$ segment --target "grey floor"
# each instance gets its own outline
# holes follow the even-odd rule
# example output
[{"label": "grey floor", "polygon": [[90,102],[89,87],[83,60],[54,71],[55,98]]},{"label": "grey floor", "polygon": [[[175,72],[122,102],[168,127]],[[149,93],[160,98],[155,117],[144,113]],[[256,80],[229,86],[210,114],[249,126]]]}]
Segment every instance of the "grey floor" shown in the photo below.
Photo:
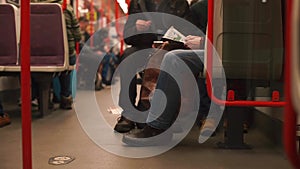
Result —
[{"label": "grey floor", "polygon": [[[34,169],[62,168],[67,169],[162,169],[166,168],[183,169],[262,169],[285,169],[292,168],[285,156],[281,147],[276,147],[260,133],[258,129],[250,129],[249,133],[245,135],[245,141],[253,147],[249,150],[232,150],[216,148],[216,143],[223,140],[222,131],[214,137],[202,144],[197,143],[198,134],[198,130],[195,126],[188,136],[176,146],[170,150],[162,154],[153,157],[145,158],[132,158],[122,157],[111,153],[103,149],[90,139],[86,132],[82,128],[75,109],[68,111],[60,110],[58,108],[43,118],[37,118],[38,111],[33,108],[32,133],[32,159]],[[6,104],[6,111],[12,116],[12,124],[0,129],[0,169],[17,169],[22,168],[21,135],[21,117],[20,108],[13,104]],[[109,131],[96,130],[95,132],[100,139],[104,133],[113,133],[112,128],[118,116],[110,113],[105,109],[113,105],[110,95],[110,88],[96,92],[97,101],[103,116],[107,123],[100,125],[107,125],[111,126]],[[68,164],[55,166],[48,164],[49,158],[59,155],[66,155],[74,157],[76,159]],[[120,149],[124,152],[139,148],[129,148],[125,146],[120,142],[112,143],[106,142],[105,144],[110,145],[115,149]],[[88,108],[85,116],[89,116]],[[80,99],[76,98],[76,105]]]}]

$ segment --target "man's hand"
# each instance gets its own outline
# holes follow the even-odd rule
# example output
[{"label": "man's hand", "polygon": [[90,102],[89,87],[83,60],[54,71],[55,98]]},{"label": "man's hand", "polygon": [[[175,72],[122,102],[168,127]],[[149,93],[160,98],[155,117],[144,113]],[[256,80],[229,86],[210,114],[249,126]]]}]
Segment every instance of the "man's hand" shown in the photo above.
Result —
[{"label": "man's hand", "polygon": [[149,20],[150,21],[142,20],[137,20],[136,23],[136,27],[137,31],[145,31],[149,30],[149,29],[151,25],[151,21]]},{"label": "man's hand", "polygon": [[202,45],[204,42],[204,38],[199,36],[195,36],[189,35],[185,38],[185,45],[190,48],[193,49],[200,49]]}]

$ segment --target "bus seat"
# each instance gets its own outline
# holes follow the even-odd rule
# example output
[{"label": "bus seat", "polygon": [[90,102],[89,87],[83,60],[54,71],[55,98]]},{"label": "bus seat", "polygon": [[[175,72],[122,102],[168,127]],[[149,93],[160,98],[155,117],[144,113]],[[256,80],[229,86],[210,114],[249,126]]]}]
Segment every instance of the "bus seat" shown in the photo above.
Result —
[{"label": "bus seat", "polygon": [[68,50],[68,43],[67,39],[65,21],[63,13],[61,8],[59,4],[39,3],[35,4],[31,4],[31,71],[46,72],[59,72],[64,70],[68,70],[68,62],[69,57]]},{"label": "bus seat", "polygon": [[[277,80],[282,77],[283,65],[283,29],[281,8],[281,0],[264,1],[258,0],[216,0],[214,6],[214,28],[213,32],[214,36],[213,43],[218,54],[222,59],[222,63],[227,79],[244,79],[267,80]],[[212,69],[217,71],[217,68]]]},{"label": "bus seat", "polygon": [[[30,68],[32,77],[34,78],[38,84],[39,96],[39,108],[41,116],[48,112],[49,96],[50,86],[53,76],[60,72],[62,72],[74,67],[69,65],[68,43],[64,16],[60,4],[39,3],[37,4],[31,4],[31,13],[30,17],[31,25],[30,33],[31,37],[30,47],[31,57],[30,55],[31,63]],[[1,36],[0,41],[0,70],[1,75],[19,75],[21,68],[18,57],[18,33],[16,30],[16,11],[14,6],[7,4],[0,4],[0,32]]]},{"label": "bus seat", "polygon": [[1,34],[0,43],[0,48],[1,46],[0,55],[0,65],[2,70],[4,66],[16,66],[18,61],[18,48],[17,39],[16,34],[17,36],[16,27],[16,7],[10,4],[0,4],[0,36]]}]

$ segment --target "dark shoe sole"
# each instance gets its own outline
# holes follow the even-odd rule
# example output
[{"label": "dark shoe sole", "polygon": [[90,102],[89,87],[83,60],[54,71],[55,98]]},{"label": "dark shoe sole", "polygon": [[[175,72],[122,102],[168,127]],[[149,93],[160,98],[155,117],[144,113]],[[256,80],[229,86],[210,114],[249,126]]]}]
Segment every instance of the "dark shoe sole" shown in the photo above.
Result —
[{"label": "dark shoe sole", "polygon": [[61,109],[70,110],[72,109],[72,106],[70,106],[60,105],[60,107]]},{"label": "dark shoe sole", "polygon": [[167,145],[171,142],[172,138],[172,134],[170,133],[161,133],[164,135],[158,135],[153,137],[143,138],[135,138],[128,136],[130,135],[125,134],[122,139],[122,142],[128,145],[129,146],[136,147],[140,147],[157,146],[163,146]]},{"label": "dark shoe sole", "polygon": [[0,128],[4,127],[11,124],[11,122],[6,123],[0,124]]},{"label": "dark shoe sole", "polygon": [[115,131],[119,133],[125,133],[129,132],[136,127],[132,126],[130,127],[128,126],[129,127],[120,126],[116,125],[114,128],[114,132]]}]

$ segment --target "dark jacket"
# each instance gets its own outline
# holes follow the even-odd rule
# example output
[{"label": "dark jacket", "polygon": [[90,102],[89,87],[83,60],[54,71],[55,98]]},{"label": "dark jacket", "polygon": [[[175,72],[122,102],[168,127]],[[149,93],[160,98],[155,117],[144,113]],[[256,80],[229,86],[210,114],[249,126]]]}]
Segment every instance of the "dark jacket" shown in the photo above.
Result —
[{"label": "dark jacket", "polygon": [[207,11],[208,13],[207,6],[207,0],[200,0],[200,1],[196,3],[190,7],[190,12],[187,18],[187,20],[188,20],[196,26],[205,34],[206,34],[207,23],[208,17]]},{"label": "dark jacket", "polygon": [[[189,6],[186,0],[161,0],[161,3],[157,6],[159,7],[155,8],[155,3],[154,5],[153,0],[133,0],[130,2],[129,11],[129,16],[124,28],[124,39],[127,44],[130,45],[140,48],[150,48],[153,42],[153,41],[158,40],[158,36],[156,36],[160,34],[149,33],[145,33],[141,34],[141,32],[137,32],[135,24],[138,19],[146,20],[150,20],[152,19],[150,15],[145,14],[137,15],[132,15],[130,14],[134,14],[146,12],[158,12],[171,14],[180,17],[186,17],[189,11]],[[157,28],[157,21],[153,24],[156,28]],[[161,28],[160,26],[160,29],[165,29],[162,31],[167,31],[165,30],[169,28]]]},{"label": "dark jacket", "polygon": [[64,12],[65,19],[67,30],[67,34],[69,50],[69,55],[71,56],[76,54],[75,49],[75,43],[80,41],[81,39],[81,35],[78,22],[75,16],[72,6],[68,5],[65,11]]}]

